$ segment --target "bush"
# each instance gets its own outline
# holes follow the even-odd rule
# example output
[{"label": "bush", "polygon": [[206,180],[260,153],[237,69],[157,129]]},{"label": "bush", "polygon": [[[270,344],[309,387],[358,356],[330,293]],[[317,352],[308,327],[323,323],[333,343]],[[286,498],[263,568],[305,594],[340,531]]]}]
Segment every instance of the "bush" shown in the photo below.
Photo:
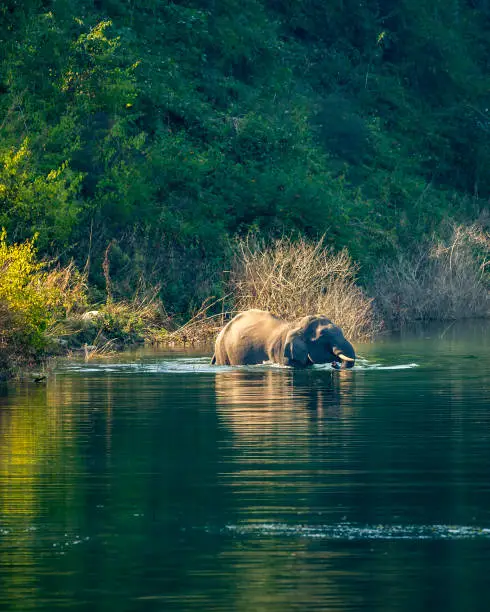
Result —
[{"label": "bush", "polygon": [[102,333],[105,337],[117,339],[121,345],[150,339],[159,331],[167,321],[167,316],[155,291],[153,296],[136,296],[132,301],[108,302],[100,310],[100,321]]},{"label": "bush", "polygon": [[60,337],[64,337],[68,350],[79,350],[87,346],[95,352],[92,356],[97,356],[104,352],[104,347],[119,350],[129,345],[144,342],[154,342],[164,339],[167,333],[167,328],[172,324],[158,296],[159,287],[139,289],[131,300],[113,301],[109,296],[105,304],[86,311],[82,313],[76,313],[59,322],[52,330]]},{"label": "bush", "polygon": [[249,240],[241,240],[236,244],[235,259],[230,281],[234,308],[239,311],[255,308],[263,309],[289,320],[316,313],[323,313],[341,327],[349,339],[366,339],[373,336],[381,325],[374,315],[372,301],[356,283],[358,268],[345,249],[336,253],[324,245],[323,239],[316,243],[302,239],[280,238],[269,246]]},{"label": "bush", "polygon": [[7,233],[3,230],[0,235],[0,339],[2,350],[9,352],[23,351],[25,353],[36,353],[46,346],[49,327],[72,310],[77,305],[83,306],[86,302],[85,277],[78,272],[73,264],[47,271],[47,262],[38,262],[36,258],[35,239],[12,245],[7,244]]},{"label": "bush", "polygon": [[452,227],[448,239],[444,241],[435,239],[408,253],[398,253],[396,259],[385,264],[376,270],[372,291],[376,298],[376,306],[389,324],[395,328],[413,320],[450,320],[486,316],[490,315],[490,279],[489,272],[490,234],[477,225],[467,227],[459,225]]}]

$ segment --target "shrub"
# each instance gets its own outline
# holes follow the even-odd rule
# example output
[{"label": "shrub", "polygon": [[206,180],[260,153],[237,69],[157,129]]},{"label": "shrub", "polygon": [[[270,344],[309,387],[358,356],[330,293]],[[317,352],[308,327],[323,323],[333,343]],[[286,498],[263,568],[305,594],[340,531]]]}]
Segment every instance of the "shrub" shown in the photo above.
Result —
[{"label": "shrub", "polygon": [[59,318],[63,317],[78,304],[82,305],[86,302],[85,279],[76,269],[73,264],[47,271],[48,262],[39,262],[36,258],[35,239],[27,240],[23,243],[8,245],[5,230],[0,233],[0,301],[1,309],[0,325],[1,343],[4,350],[11,351],[19,350],[36,352],[45,347],[47,340],[46,332]]},{"label": "shrub", "polygon": [[344,330],[346,337],[359,340],[371,337],[379,330],[380,324],[374,314],[372,301],[356,283],[358,268],[345,249],[337,253],[325,246],[323,238],[316,243],[302,239],[296,240],[284,237],[267,246],[252,240],[241,240],[236,243],[235,259],[230,281],[235,310],[241,311],[252,308],[264,309],[289,320],[316,313],[324,313]]},{"label": "shrub", "polygon": [[476,224],[468,227],[457,225],[452,227],[448,239],[444,241],[435,239],[408,253],[399,252],[395,259],[379,267],[374,276],[372,292],[376,297],[376,304],[385,319],[394,327],[403,325],[412,320],[450,320],[490,315],[490,279],[489,272],[490,234]]},{"label": "shrub", "polygon": [[113,302],[109,300],[100,310],[100,321],[102,333],[105,337],[117,339],[121,344],[136,342],[146,339],[151,339],[153,335],[160,331],[167,318],[161,302],[156,296],[158,289],[150,296],[136,296],[130,301]]}]

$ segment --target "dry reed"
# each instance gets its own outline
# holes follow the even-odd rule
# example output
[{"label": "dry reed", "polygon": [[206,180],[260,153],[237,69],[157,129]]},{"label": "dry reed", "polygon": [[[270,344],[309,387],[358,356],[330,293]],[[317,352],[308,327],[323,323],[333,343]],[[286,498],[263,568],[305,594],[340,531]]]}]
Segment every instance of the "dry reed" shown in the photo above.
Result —
[{"label": "dry reed", "polygon": [[83,347],[84,354],[84,358],[85,362],[87,362],[95,359],[108,358],[114,356],[117,352],[115,349],[115,340],[111,339],[103,342],[96,341],[98,342],[94,345],[88,345],[86,343]]}]

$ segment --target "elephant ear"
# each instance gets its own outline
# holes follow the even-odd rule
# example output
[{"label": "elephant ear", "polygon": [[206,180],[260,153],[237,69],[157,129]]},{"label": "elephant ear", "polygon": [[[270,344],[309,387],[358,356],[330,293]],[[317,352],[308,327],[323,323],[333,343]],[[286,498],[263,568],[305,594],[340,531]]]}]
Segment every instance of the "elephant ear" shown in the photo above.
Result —
[{"label": "elephant ear", "polygon": [[284,347],[284,354],[285,362],[292,361],[305,365],[308,363],[308,349],[306,343],[298,333],[291,332],[287,335]]}]

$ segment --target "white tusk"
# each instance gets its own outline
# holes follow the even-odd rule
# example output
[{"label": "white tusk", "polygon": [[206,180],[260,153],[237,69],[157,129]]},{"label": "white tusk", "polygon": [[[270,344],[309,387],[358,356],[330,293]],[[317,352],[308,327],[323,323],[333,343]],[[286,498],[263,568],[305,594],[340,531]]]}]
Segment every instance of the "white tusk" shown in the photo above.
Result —
[{"label": "white tusk", "polygon": [[342,353],[338,353],[337,356],[341,358],[342,360],[350,362],[355,362],[355,359],[346,356]]}]

